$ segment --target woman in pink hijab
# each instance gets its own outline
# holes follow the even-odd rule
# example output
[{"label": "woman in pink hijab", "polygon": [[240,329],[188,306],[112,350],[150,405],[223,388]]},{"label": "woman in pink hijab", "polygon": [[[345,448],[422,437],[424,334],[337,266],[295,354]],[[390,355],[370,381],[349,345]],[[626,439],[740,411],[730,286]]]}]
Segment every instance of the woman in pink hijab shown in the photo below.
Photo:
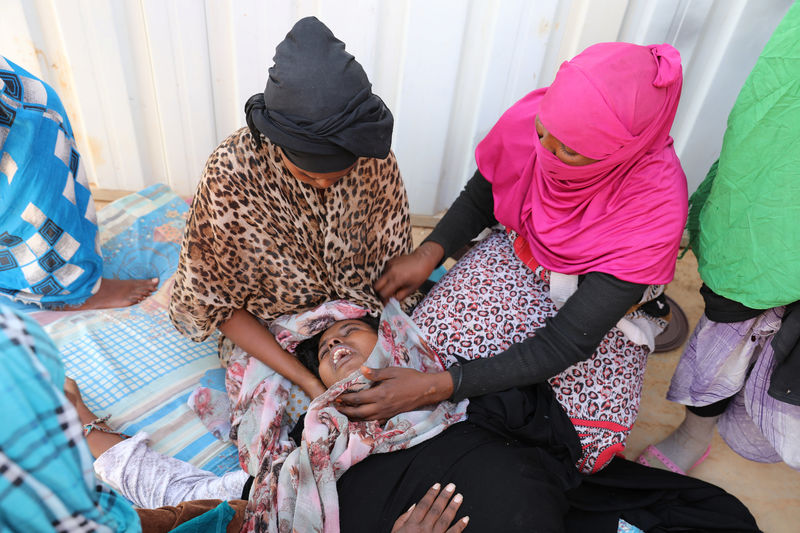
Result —
[{"label": "woman in pink hijab", "polygon": [[451,363],[447,372],[424,375],[399,369],[363,370],[376,384],[367,391],[342,396],[342,411],[352,417],[385,418],[397,412],[449,398],[453,400],[548,380],[580,435],[585,452],[578,465],[585,472],[597,471],[621,450],[636,417],[646,359],[669,311],[662,295],[664,285],[671,281],[687,211],[687,184],[669,134],[680,98],[682,75],[679,52],[669,45],[640,46],[626,43],[597,43],[561,66],[552,85],[530,93],[506,111],[475,152],[478,169],[452,207],[424,243],[411,254],[394,258],[374,287],[383,298],[404,298],[419,286],[438,264],[489,226],[506,226],[478,244],[451,269],[414,312],[413,320],[427,333],[429,342]]}]

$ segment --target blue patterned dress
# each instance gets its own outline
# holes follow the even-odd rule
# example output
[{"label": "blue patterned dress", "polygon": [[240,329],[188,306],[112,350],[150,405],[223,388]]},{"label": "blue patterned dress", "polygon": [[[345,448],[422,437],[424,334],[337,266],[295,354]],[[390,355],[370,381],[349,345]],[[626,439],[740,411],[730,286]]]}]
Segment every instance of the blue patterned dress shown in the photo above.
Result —
[{"label": "blue patterned dress", "polygon": [[97,219],[86,175],[85,166],[76,148],[73,132],[63,105],[53,89],[17,65],[0,56],[0,225],[0,294],[19,302],[51,308],[80,304],[98,290],[102,272],[102,257],[99,249]]}]

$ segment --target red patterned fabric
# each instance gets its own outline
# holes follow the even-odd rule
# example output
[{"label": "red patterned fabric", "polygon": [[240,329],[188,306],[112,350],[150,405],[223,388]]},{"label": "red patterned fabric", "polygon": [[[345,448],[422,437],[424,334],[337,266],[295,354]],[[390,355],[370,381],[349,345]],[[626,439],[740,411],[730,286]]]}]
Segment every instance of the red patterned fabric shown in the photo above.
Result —
[{"label": "red patterned fabric", "polygon": [[[532,271],[516,255],[507,234],[496,233],[478,245],[458,262],[434,288],[413,313],[412,318],[426,336],[429,342],[452,365],[456,355],[472,359],[492,356],[534,334],[557,311],[549,296],[550,271],[540,266]],[[631,342],[616,326],[606,336],[592,357],[571,367],[549,380],[557,398],[574,424],[581,440],[583,454],[577,465],[583,473],[596,472],[605,466],[615,454],[622,452],[628,435],[637,416],[648,348]]]}]

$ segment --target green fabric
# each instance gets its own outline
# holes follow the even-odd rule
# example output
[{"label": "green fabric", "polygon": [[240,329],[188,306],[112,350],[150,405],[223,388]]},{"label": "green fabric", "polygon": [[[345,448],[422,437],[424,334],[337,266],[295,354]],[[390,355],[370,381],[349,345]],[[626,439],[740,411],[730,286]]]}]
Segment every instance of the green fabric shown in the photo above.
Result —
[{"label": "green fabric", "polygon": [[800,300],[800,4],[794,4],[774,32],[745,83],[729,116],[720,157],[690,201],[689,228],[692,248],[697,257],[701,278],[716,293],[756,309],[766,309]]},{"label": "green fabric", "polygon": [[235,511],[227,502],[223,501],[216,507],[180,525],[172,530],[173,533],[225,533],[227,529],[228,524],[235,515]]}]

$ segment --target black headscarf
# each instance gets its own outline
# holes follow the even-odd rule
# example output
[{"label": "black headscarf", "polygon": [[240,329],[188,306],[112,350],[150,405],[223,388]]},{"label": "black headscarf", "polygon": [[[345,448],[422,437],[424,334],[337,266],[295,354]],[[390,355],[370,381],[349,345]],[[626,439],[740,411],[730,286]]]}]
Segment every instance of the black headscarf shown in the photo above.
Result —
[{"label": "black headscarf", "polygon": [[386,158],[390,149],[393,125],[392,114],[380,98],[371,92],[371,85],[362,67],[326,26],[315,17],[306,17],[297,22],[277,48],[264,93],[252,96],[247,102],[245,108],[247,122],[257,146],[261,146],[260,133],[282,148],[287,157],[300,168],[313,172],[331,172],[345,169],[361,157]]}]

